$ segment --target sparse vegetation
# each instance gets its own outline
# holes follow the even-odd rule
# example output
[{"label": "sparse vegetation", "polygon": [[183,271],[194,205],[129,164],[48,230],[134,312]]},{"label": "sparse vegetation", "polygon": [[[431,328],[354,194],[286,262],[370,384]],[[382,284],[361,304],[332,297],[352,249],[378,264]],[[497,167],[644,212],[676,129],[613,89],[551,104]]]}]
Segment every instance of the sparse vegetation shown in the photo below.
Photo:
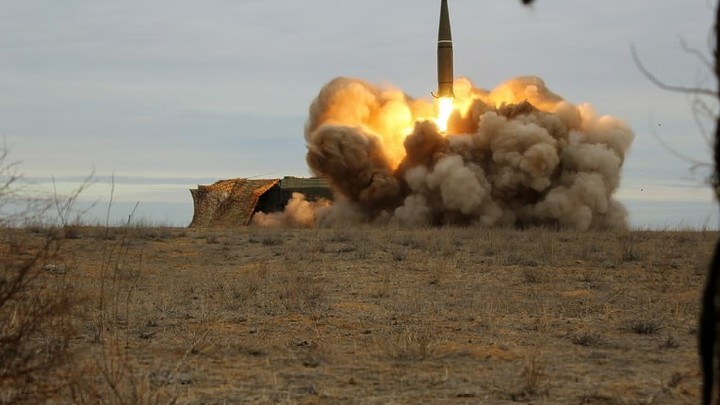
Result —
[{"label": "sparse vegetation", "polygon": [[660,349],[676,349],[680,347],[680,344],[678,340],[674,336],[670,335],[669,335],[666,340],[662,342],[659,346]]},{"label": "sparse vegetation", "polygon": [[387,354],[391,359],[401,361],[418,361],[423,360],[432,354],[432,350],[437,338],[428,324],[420,324],[418,325],[410,325],[402,327],[394,327],[390,329],[387,336],[381,336],[377,343],[380,348],[385,350]]},{"label": "sparse vegetation", "polygon": [[659,320],[653,319],[639,319],[631,322],[630,329],[634,332],[641,335],[652,335],[656,334],[663,328]]},{"label": "sparse vegetation", "polygon": [[[632,239],[633,260],[617,260],[618,235],[600,232],[589,235],[545,229],[506,230],[430,229],[283,230],[254,228],[227,230],[76,227],[77,238],[36,228],[4,230],[4,249],[28,253],[49,243],[62,249],[36,269],[38,283],[27,287],[66,291],[70,312],[50,311],[51,317],[38,319],[39,331],[48,331],[61,320],[66,327],[27,341],[45,354],[58,353],[49,369],[59,385],[44,394],[64,403],[135,403],[272,402],[343,403],[362,397],[371,402],[423,402],[498,403],[509,402],[590,403],[639,402],[651,397],[658,403],[696,403],[699,390],[695,343],[699,290],[703,275],[700,269],[717,234],[710,232],[638,232]],[[12,386],[38,388],[29,379]],[[31,300],[21,302],[29,311]]]},{"label": "sparse vegetation", "polygon": [[8,149],[0,146],[0,403],[37,403],[54,396],[63,389],[66,366],[70,357],[70,343],[74,334],[71,309],[74,299],[73,288],[65,276],[75,270],[74,264],[62,254],[61,232],[54,231],[37,233],[11,227],[30,223],[39,224],[38,218],[50,208],[50,204],[39,200],[24,201],[14,188],[19,177],[16,172],[16,164],[8,162]]},{"label": "sparse vegetation", "polygon": [[60,254],[58,241],[50,237],[29,238],[22,232],[6,229],[0,235],[0,403],[36,402],[52,396],[62,388],[63,365],[70,359],[68,347],[73,335],[70,310],[73,300],[72,289],[65,277],[67,266]]},{"label": "sparse vegetation", "polygon": [[545,368],[535,355],[531,355],[524,366],[520,378],[520,391],[511,393],[510,398],[514,401],[520,401],[524,402],[527,400],[537,396],[547,396],[549,393],[548,376],[545,372]]},{"label": "sparse vegetation", "polygon": [[593,347],[599,346],[603,345],[604,341],[603,337],[599,334],[595,332],[587,331],[583,331],[574,334],[570,337],[571,341],[575,344],[580,346]]}]

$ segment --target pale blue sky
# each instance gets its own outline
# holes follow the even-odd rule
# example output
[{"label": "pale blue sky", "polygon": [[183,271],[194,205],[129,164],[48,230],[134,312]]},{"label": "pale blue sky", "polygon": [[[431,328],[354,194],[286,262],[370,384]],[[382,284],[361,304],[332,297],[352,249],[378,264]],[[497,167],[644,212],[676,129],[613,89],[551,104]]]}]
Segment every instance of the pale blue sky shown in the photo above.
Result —
[{"label": "pale blue sky", "polygon": [[[140,200],[140,212],[146,219],[186,226],[193,212],[189,188],[225,177],[307,175],[303,129],[307,108],[323,84],[337,76],[350,76],[397,87],[414,97],[427,97],[435,88],[435,53],[439,0],[367,0],[359,2],[312,0],[175,1],[40,0],[24,1],[0,0],[0,129],[28,181],[46,190],[52,175],[63,190],[71,188],[94,169],[98,182],[83,196],[90,200],[109,198],[109,175],[115,173],[117,209]],[[717,225],[717,214],[708,189],[702,185],[704,171],[693,175],[688,164],[665,150],[653,136],[652,131],[682,153],[709,162],[711,156],[693,120],[688,96],[661,91],[644,78],[632,61],[629,48],[634,43],[647,66],[664,80],[681,84],[714,86],[714,81],[698,61],[681,49],[679,38],[706,53],[714,3],[702,0],[609,0],[595,3],[572,0],[540,0],[534,9],[523,8],[517,0],[450,0],[456,75],[468,76],[478,87],[489,88],[518,75],[540,75],[552,90],[574,103],[591,102],[599,113],[614,115],[627,121],[637,133],[617,196],[630,207],[633,226]]]}]

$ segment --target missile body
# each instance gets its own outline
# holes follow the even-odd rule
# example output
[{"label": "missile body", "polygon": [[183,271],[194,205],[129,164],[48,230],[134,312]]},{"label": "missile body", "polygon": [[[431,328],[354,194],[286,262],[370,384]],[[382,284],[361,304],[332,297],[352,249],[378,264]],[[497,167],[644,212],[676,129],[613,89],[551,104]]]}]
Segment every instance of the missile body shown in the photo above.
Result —
[{"label": "missile body", "polygon": [[453,85],[453,56],[452,39],[449,15],[447,0],[442,0],[439,26],[438,41],[437,67],[438,79],[438,90],[435,96],[439,98],[447,97],[454,98]]}]

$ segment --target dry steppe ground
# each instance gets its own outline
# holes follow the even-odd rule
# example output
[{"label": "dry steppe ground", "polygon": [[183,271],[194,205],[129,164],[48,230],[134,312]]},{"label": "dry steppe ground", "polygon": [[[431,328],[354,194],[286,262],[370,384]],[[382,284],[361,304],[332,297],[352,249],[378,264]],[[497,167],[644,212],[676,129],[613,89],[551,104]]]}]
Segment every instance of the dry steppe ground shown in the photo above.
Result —
[{"label": "dry steppe ground", "polygon": [[[572,232],[543,229],[482,229],[452,228],[404,230],[381,228],[332,229],[248,229],[218,230],[154,228],[69,228],[58,231],[64,259],[44,265],[42,277],[62,281],[73,294],[71,353],[64,376],[72,388],[55,394],[59,402],[162,403],[175,399],[182,404],[280,403],[321,404],[498,404],[515,403],[556,404],[699,404],[700,375],[696,345],[700,294],[717,232],[697,231]],[[47,230],[14,230],[22,238],[45,238]]]}]

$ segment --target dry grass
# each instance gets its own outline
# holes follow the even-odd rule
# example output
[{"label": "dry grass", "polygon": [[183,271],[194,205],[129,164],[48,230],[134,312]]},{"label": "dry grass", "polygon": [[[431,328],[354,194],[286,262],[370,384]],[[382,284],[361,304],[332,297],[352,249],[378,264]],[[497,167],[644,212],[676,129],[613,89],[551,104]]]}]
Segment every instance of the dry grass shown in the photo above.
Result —
[{"label": "dry grass", "polygon": [[[77,300],[67,321],[69,358],[63,359],[69,388],[51,395],[60,402],[95,403],[437,403],[688,404],[698,402],[700,381],[695,339],[701,286],[716,233],[710,232],[574,232],[543,229],[514,230],[442,229],[405,230],[370,228],[334,230],[276,230],[249,228],[230,231],[156,228],[75,228],[53,236],[62,241],[64,257],[73,258],[71,264],[45,271],[44,276],[61,277]],[[47,236],[44,232],[21,230],[14,236],[38,244]]]}]

